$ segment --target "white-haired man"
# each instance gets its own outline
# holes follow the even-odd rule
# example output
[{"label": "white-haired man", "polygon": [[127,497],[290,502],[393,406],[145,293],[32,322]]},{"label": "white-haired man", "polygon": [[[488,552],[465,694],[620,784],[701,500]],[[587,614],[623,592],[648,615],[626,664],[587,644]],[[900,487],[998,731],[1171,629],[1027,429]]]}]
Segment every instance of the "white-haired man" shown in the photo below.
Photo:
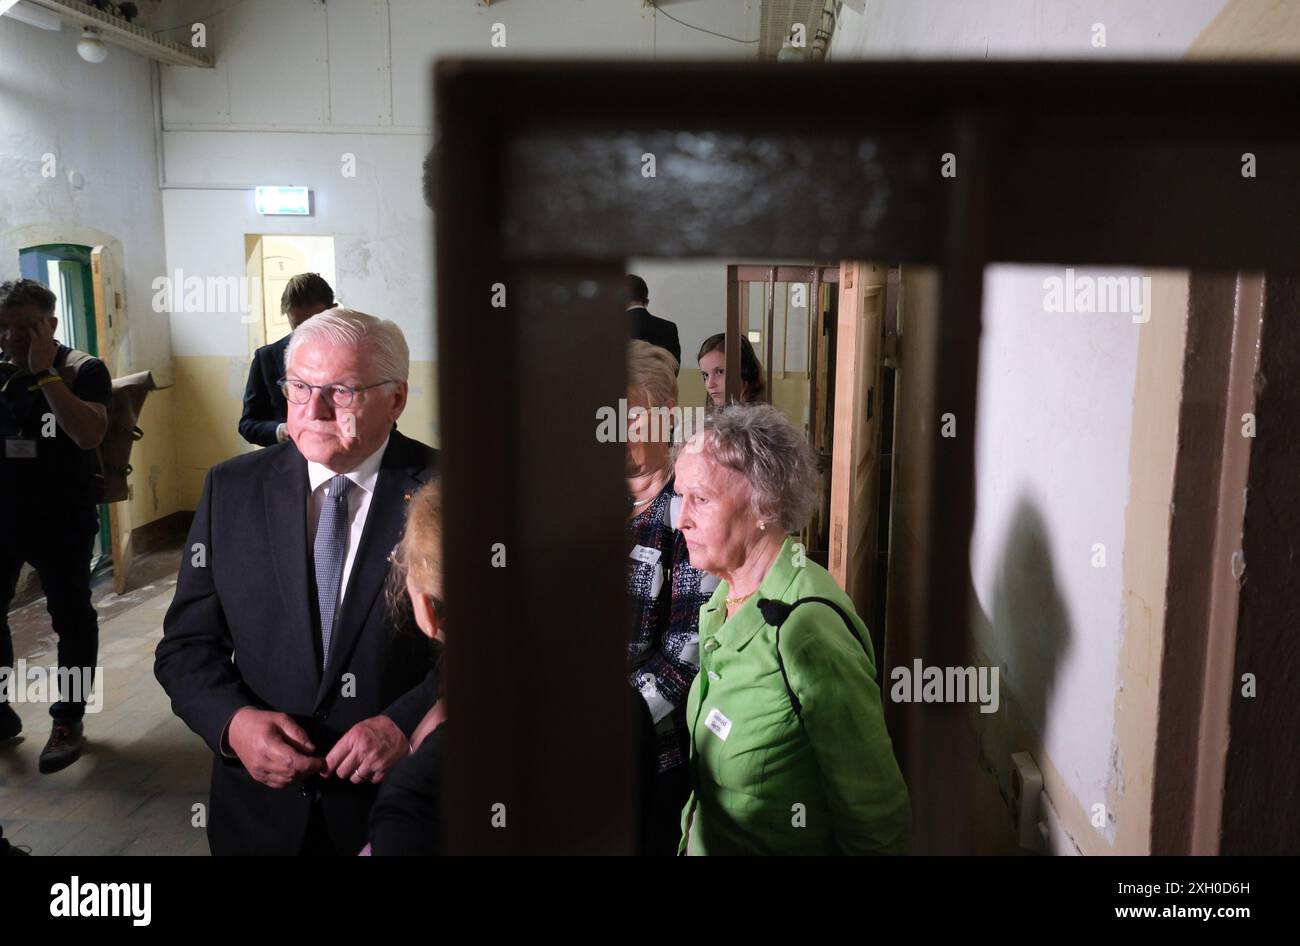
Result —
[{"label": "white-haired man", "polygon": [[406,498],[436,474],[436,451],[397,432],[396,423],[407,402],[409,353],[396,324],[339,307],[317,315],[296,329],[287,351],[284,380],[290,441],[219,464],[207,476],[156,656],[155,674],[171,698],[173,709],[215,752],[207,836],[214,854],[355,854],[363,845],[375,784],[410,750],[409,737],[435,699],[427,656],[416,640],[393,635],[383,605],[389,553],[401,538]]}]

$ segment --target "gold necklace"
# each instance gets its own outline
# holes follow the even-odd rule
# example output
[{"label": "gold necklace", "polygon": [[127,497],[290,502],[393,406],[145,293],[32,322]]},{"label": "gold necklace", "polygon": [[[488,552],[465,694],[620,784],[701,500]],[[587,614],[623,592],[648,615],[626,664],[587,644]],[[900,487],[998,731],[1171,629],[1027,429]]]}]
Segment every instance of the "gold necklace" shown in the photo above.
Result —
[{"label": "gold necklace", "polygon": [[726,597],[725,600],[727,607],[733,607],[741,604],[754,594],[756,591],[752,591],[744,595],[736,597]]}]

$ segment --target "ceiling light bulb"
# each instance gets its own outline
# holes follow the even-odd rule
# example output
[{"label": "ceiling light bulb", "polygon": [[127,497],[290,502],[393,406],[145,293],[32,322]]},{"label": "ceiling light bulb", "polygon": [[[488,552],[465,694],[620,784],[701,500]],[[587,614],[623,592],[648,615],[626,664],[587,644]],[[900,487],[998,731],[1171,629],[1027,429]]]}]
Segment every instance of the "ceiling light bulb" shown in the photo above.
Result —
[{"label": "ceiling light bulb", "polygon": [[100,38],[97,30],[85,27],[77,44],[77,50],[80,57],[88,63],[99,63],[104,61],[107,56],[107,47]]}]

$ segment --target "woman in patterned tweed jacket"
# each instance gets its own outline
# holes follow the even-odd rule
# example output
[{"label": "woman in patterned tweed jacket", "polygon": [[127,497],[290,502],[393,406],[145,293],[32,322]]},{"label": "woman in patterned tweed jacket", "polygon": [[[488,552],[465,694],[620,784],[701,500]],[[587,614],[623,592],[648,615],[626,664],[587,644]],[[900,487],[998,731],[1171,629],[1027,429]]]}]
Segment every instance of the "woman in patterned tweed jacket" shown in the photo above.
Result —
[{"label": "woman in patterned tweed jacket", "polygon": [[699,664],[697,625],[701,606],[718,582],[692,568],[684,541],[672,521],[674,491],[669,460],[672,435],[670,422],[677,395],[677,363],[667,351],[642,341],[632,341],[628,351],[628,424],[626,472],[629,501],[627,524],[629,621],[628,656],[629,682],[644,698],[656,728],[656,776],[644,853],[674,855],[680,836],[680,813],[691,788],[686,768],[685,701]]}]

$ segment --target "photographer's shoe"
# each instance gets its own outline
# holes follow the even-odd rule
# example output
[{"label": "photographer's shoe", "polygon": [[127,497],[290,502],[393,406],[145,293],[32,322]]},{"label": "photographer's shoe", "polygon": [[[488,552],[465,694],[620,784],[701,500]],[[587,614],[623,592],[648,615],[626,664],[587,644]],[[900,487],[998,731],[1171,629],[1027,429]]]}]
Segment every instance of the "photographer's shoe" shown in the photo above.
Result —
[{"label": "photographer's shoe", "polygon": [[7,702],[5,703],[0,703],[0,742],[13,738],[20,734],[22,729],[22,720]]},{"label": "photographer's shoe", "polygon": [[0,834],[0,857],[7,856],[30,856],[30,849],[25,846],[16,846],[12,844]]},{"label": "photographer's shoe", "polygon": [[53,773],[69,766],[79,758],[83,744],[83,725],[81,721],[66,723],[54,721],[51,735],[40,755],[38,765],[39,771],[43,774]]}]

